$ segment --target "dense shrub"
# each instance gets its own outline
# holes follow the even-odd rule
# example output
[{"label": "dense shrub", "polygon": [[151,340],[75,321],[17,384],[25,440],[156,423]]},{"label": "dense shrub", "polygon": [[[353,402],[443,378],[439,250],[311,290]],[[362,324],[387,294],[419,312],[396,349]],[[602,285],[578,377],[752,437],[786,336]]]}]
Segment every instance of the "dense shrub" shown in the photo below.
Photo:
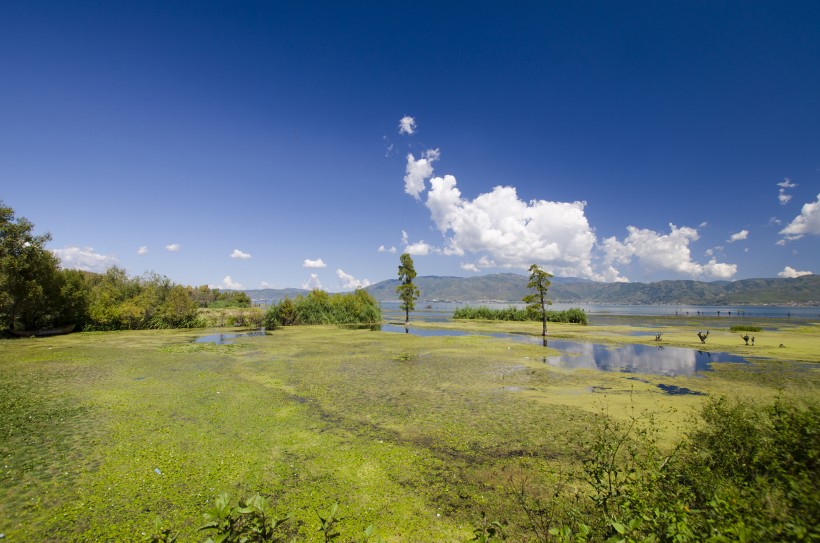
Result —
[{"label": "dense shrub", "polygon": [[271,306],[265,314],[265,326],[272,329],[280,326],[322,324],[347,324],[376,323],[381,321],[381,310],[377,300],[364,290],[358,289],[351,293],[339,294],[330,294],[319,289],[315,289],[305,296],[298,296],[294,299],[286,298]]},{"label": "dense shrub", "polygon": [[[454,310],[453,319],[476,320],[524,321],[541,321],[540,313],[523,308],[520,309],[512,306],[505,309],[492,309],[485,306],[474,307],[467,306]],[[588,324],[588,318],[586,313],[582,309],[576,308],[571,308],[563,311],[547,311],[547,322],[554,322]]]},{"label": "dense shrub", "polygon": [[151,273],[138,277],[129,277],[122,268],[112,267],[103,274],[92,274],[85,277],[85,290],[87,298],[87,314],[83,321],[85,330],[159,329],[166,328],[181,328],[197,326],[197,305],[192,296],[189,288],[174,284],[166,277]]},{"label": "dense shrub", "polygon": [[582,464],[576,476],[567,476],[556,492],[536,494],[547,499],[532,498],[536,492],[521,492],[519,502],[526,511],[525,524],[538,541],[644,541],[648,542],[815,541],[820,537],[820,498],[817,476],[820,465],[820,410],[817,403],[779,400],[763,407],[720,398],[707,401],[688,435],[669,448],[660,447],[656,420],[638,417],[621,424],[602,413],[577,451]]},{"label": "dense shrub", "polygon": [[265,321],[265,313],[263,309],[258,307],[248,308],[207,308],[199,309],[196,319],[196,327],[239,327],[258,328],[263,326]]}]

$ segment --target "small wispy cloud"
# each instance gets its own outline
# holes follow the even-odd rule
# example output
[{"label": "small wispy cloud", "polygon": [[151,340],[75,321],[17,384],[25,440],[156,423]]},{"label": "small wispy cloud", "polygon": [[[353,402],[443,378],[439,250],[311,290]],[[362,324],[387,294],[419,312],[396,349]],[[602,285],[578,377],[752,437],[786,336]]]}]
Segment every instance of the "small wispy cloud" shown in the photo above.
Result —
[{"label": "small wispy cloud", "polygon": [[309,259],[305,259],[303,263],[303,267],[308,268],[326,268],[327,264],[320,258],[319,259],[313,260]]},{"label": "small wispy cloud", "polygon": [[731,235],[727,242],[728,243],[732,243],[737,241],[746,240],[749,234],[749,230],[744,229],[740,231]]},{"label": "small wispy cloud", "polygon": [[792,195],[786,193],[786,190],[793,188],[797,186],[797,184],[791,182],[790,178],[786,178],[781,182],[776,184],[779,188],[778,199],[781,205],[785,205],[789,203],[792,198]]},{"label": "small wispy cloud", "polygon": [[406,115],[400,119],[399,126],[399,134],[404,134],[411,135],[415,133],[416,127],[416,122],[414,118]]},{"label": "small wispy cloud", "polygon": [[385,157],[390,157],[394,152],[394,145],[389,139],[386,135],[382,137],[384,142],[385,148]]},{"label": "small wispy cloud", "polygon": [[176,252],[180,251],[181,247],[181,245],[177,243],[172,243],[174,244],[169,244],[165,246],[165,249],[170,252]]},{"label": "small wispy cloud", "polygon": [[137,253],[139,255],[144,255],[148,253],[149,251],[148,247],[146,246],[142,246],[138,248]]},{"label": "small wispy cloud", "polygon": [[238,249],[234,249],[230,256],[232,258],[237,259],[241,259],[246,260],[251,258],[251,254],[246,253]]},{"label": "small wispy cloud", "polygon": [[261,288],[265,289],[274,288],[274,285],[266,281],[261,281],[260,285],[260,289]]}]

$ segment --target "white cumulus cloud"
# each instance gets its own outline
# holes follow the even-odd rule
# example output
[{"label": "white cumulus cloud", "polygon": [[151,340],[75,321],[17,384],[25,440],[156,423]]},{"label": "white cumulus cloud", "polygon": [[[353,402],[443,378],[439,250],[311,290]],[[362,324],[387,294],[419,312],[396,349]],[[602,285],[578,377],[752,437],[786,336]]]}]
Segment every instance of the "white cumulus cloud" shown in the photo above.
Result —
[{"label": "white cumulus cloud", "polygon": [[313,260],[309,259],[305,259],[303,263],[303,267],[308,268],[324,268],[327,266],[320,257],[319,259]]},{"label": "white cumulus cloud", "polygon": [[386,252],[392,254],[396,254],[397,250],[395,246],[391,246],[390,248],[386,248],[384,245],[380,245],[377,251],[381,253]]},{"label": "white cumulus cloud", "polygon": [[406,174],[404,178],[405,186],[405,192],[417,199],[420,199],[420,195],[425,189],[425,180],[433,176],[433,170],[432,163],[440,158],[440,153],[438,149],[431,149],[426,151],[416,160],[411,152],[407,156]]},{"label": "white cumulus cloud", "polygon": [[432,252],[438,252],[437,249],[422,240],[414,243],[410,243],[408,233],[402,229],[402,245],[404,248],[402,251],[413,256],[424,256],[429,254]]},{"label": "white cumulus cloud", "polygon": [[370,285],[370,281],[366,279],[360,280],[357,279],[353,276],[344,272],[342,269],[337,269],[336,272],[339,282],[340,287],[344,289],[351,289],[364,288]]},{"label": "white cumulus cloud", "polygon": [[818,194],[816,202],[810,202],[803,205],[801,212],[793,221],[779,232],[790,240],[798,239],[808,234],[820,235],[820,194]]},{"label": "white cumulus cloud", "polygon": [[58,249],[51,251],[60,259],[61,267],[68,269],[76,269],[95,272],[103,272],[108,268],[117,264],[118,260],[115,256],[103,255],[96,252],[90,247],[67,246],[62,249]]},{"label": "white cumulus cloud", "polygon": [[726,243],[732,243],[737,241],[746,240],[749,234],[749,230],[744,229],[736,233],[732,234]]},{"label": "white cumulus cloud", "polygon": [[778,273],[778,277],[785,278],[796,278],[802,276],[808,275],[812,275],[812,272],[808,271],[799,271],[789,266],[786,266],[783,271]]},{"label": "white cumulus cloud", "polygon": [[174,244],[169,244],[165,246],[166,250],[170,252],[177,252],[181,249],[181,245],[177,243],[172,243]]},{"label": "white cumulus cloud", "polygon": [[222,284],[213,285],[209,285],[209,288],[214,289],[242,290],[244,289],[243,285],[233,280],[230,275],[226,275],[223,279]]},{"label": "white cumulus cloud", "polygon": [[139,255],[144,255],[148,253],[149,251],[147,246],[142,246],[138,248],[137,253]]},{"label": "white cumulus cloud", "polygon": [[309,290],[317,289],[321,289],[322,286],[317,274],[310,274],[310,277],[307,282],[303,283],[302,286],[303,289],[311,289]]},{"label": "white cumulus cloud", "polygon": [[431,251],[435,251],[433,247],[422,240],[415,243],[409,244],[404,248],[404,252],[413,256],[423,256],[428,255]]},{"label": "white cumulus cloud", "polygon": [[275,288],[274,285],[266,281],[261,281],[260,286],[260,288],[267,289]]},{"label": "white cumulus cloud", "polygon": [[[735,275],[738,266],[719,262],[713,255],[705,265],[692,260],[690,244],[699,237],[696,229],[671,225],[670,234],[664,234],[631,226],[627,227],[628,235],[622,242],[615,237],[599,241],[585,214],[587,203],[583,201],[565,202],[542,199],[525,200],[519,197],[515,186],[496,186],[490,191],[472,198],[463,196],[453,175],[434,176],[432,163],[440,158],[440,151],[435,148],[418,157],[408,153],[404,180],[406,193],[420,201],[424,198],[432,220],[444,239],[443,247],[437,248],[422,241],[411,244],[403,231],[402,244],[407,252],[414,254],[436,253],[463,257],[461,268],[473,272],[496,267],[526,270],[533,262],[554,275],[582,277],[602,281],[627,281],[616,265],[638,261],[646,269],[672,272],[697,278],[703,277],[725,279]],[[748,236],[748,231],[743,231],[734,236]]]},{"label": "white cumulus cloud", "polygon": [[605,239],[602,245],[604,250],[606,263],[626,264],[636,258],[645,269],[652,271],[667,271],[698,278],[729,279],[737,273],[737,265],[720,263],[714,258],[702,265],[692,260],[689,244],[699,238],[697,230],[689,227],[680,227],[670,224],[670,234],[663,234],[647,229],[642,229],[632,226],[627,227],[628,235],[622,242],[613,237]]},{"label": "white cumulus cloud", "polygon": [[234,249],[230,256],[231,258],[240,259],[246,260],[251,258],[251,254],[245,253],[238,249]]},{"label": "white cumulus cloud", "polygon": [[483,255],[488,258],[473,264],[481,269],[488,262],[501,267],[526,269],[535,261],[553,273],[565,275],[595,276],[591,268],[591,251],[597,239],[584,214],[585,202],[557,202],[542,200],[523,201],[518,197],[515,187],[497,186],[489,193],[482,194],[472,200],[463,198],[453,175],[432,178],[426,204],[437,227],[446,239],[445,254],[462,255],[469,253]]},{"label": "white cumulus cloud", "polygon": [[416,127],[416,122],[414,118],[406,115],[400,119],[399,126],[399,134],[406,134],[411,135],[415,133]]}]

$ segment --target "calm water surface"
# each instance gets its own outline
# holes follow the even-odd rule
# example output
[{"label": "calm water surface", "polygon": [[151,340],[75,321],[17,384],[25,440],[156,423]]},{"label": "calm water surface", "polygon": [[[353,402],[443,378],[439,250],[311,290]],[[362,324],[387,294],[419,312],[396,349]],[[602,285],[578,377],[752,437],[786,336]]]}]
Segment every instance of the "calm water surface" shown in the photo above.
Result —
[{"label": "calm water surface", "polygon": [[[552,366],[579,369],[594,369],[602,371],[651,374],[671,376],[682,375],[689,375],[711,370],[711,364],[716,362],[749,363],[744,357],[722,352],[709,352],[677,347],[632,344],[615,346],[595,343],[578,342],[559,339],[548,340],[548,346],[561,351],[559,355],[542,357],[542,362]],[[448,336],[483,335],[525,343],[542,344],[544,340],[539,336],[520,334],[494,333],[483,334],[458,330],[406,328],[402,325],[386,324],[381,327],[381,332],[400,333],[408,333],[423,336]]]},{"label": "calm water surface", "polygon": [[[575,307],[583,309],[590,317],[594,325],[594,317],[627,316],[668,316],[752,318],[785,318],[817,320],[820,316],[820,307],[815,306],[803,307],[779,306],[702,306],[680,305],[626,305],[604,304],[553,304],[549,309],[559,311]],[[505,309],[510,307],[523,308],[523,303],[434,302],[430,303],[417,303],[417,309],[411,313],[411,318],[428,321],[438,321],[449,320],[456,309],[466,307],[488,307],[492,309]],[[404,314],[399,308],[399,302],[382,302],[380,307],[388,320],[404,320]]]}]

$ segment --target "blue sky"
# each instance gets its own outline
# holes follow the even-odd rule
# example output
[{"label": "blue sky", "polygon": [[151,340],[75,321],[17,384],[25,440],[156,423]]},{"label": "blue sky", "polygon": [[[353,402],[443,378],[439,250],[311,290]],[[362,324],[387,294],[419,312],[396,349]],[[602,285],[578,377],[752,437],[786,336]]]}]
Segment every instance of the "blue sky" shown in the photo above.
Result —
[{"label": "blue sky", "polygon": [[558,275],[613,281],[707,280],[786,276],[820,271],[820,3],[814,2],[471,2],[119,2],[26,0],[0,4],[0,199],[54,237],[50,245],[66,266],[100,271],[115,263],[136,275],[152,270],[180,283],[250,289],[316,286],[337,292],[395,277],[401,251],[412,252],[419,275],[472,275],[509,271],[523,273],[532,262]]}]

